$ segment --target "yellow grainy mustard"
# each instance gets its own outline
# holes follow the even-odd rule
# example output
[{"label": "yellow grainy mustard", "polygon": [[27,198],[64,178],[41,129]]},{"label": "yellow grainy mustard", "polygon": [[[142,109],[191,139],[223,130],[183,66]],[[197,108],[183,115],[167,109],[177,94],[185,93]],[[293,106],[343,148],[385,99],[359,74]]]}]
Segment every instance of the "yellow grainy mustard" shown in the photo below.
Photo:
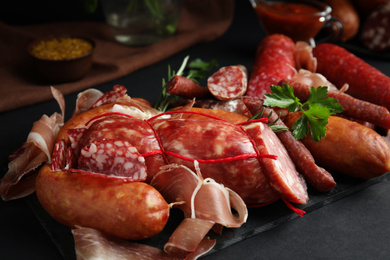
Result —
[{"label": "yellow grainy mustard", "polygon": [[41,59],[54,60],[60,60],[71,59],[79,57],[84,55],[92,50],[92,44],[85,40],[79,38],[63,37],[58,37],[60,38],[55,38],[41,41],[33,46],[31,50],[31,54],[36,57]]}]

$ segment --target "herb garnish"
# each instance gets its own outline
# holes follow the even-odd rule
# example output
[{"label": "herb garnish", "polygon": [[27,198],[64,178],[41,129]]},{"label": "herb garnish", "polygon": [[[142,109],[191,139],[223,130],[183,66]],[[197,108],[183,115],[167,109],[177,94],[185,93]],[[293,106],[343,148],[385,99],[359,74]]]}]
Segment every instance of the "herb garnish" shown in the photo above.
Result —
[{"label": "herb garnish", "polygon": [[296,97],[294,95],[293,88],[286,84],[282,87],[272,84],[271,89],[272,93],[265,94],[264,105],[274,107],[287,108],[289,112],[302,111],[302,116],[292,125],[293,134],[296,139],[300,139],[308,135],[309,129],[310,127],[311,137],[312,139],[317,142],[326,136],[326,126],[330,115],[342,112],[344,108],[333,98],[327,97],[328,88],[320,86],[316,88],[314,87],[310,87],[310,95],[307,101],[303,103]]},{"label": "herb garnish", "polygon": [[170,103],[179,97],[167,93],[166,88],[168,82],[176,75],[182,76],[187,68],[189,70],[186,77],[198,83],[198,80],[205,78],[207,72],[211,70],[213,67],[217,67],[219,66],[216,60],[213,60],[209,62],[205,62],[199,58],[194,60],[189,63],[188,62],[190,56],[186,56],[183,61],[177,73],[171,69],[170,65],[168,65],[168,75],[167,79],[163,78],[162,81],[162,90],[158,99],[154,107],[162,112],[166,112],[167,109]]}]

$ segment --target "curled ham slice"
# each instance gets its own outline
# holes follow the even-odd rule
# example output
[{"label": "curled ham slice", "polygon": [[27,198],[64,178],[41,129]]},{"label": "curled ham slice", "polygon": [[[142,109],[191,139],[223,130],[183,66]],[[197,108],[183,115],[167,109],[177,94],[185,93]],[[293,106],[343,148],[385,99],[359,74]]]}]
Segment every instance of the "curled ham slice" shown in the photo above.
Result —
[{"label": "curled ham slice", "polygon": [[328,91],[339,92],[339,90],[335,85],[330,82],[321,74],[312,72],[308,70],[302,69],[300,69],[292,78],[287,81],[292,82],[303,84],[309,86],[309,87],[314,86],[316,87],[321,86],[326,86],[328,87]]},{"label": "curled ham slice", "polygon": [[76,254],[78,260],[106,259],[115,260],[131,260],[135,259],[140,260],[180,260],[184,259],[189,260],[196,259],[209,251],[215,244],[215,240],[203,239],[200,244],[194,252],[188,254],[184,257],[178,253],[171,253],[169,254],[158,248],[143,244],[133,242],[106,235],[102,232],[95,229],[82,227],[71,230],[74,238]]},{"label": "curled ham slice", "polygon": [[97,230],[89,228],[82,228],[84,227],[72,230],[73,236],[74,237],[76,254],[78,260],[106,259],[115,260],[137,259],[140,260],[166,260],[183,259],[181,258],[169,255],[162,250],[151,246],[120,239],[109,236]]},{"label": "curled ham slice", "polygon": [[317,59],[313,56],[312,51],[313,47],[306,42],[301,41],[297,41],[295,45],[295,49],[294,56],[297,70],[304,69],[306,69],[310,71],[315,72],[317,68]]},{"label": "curled ham slice", "polygon": [[12,156],[8,166],[9,170],[2,179],[0,185],[0,194],[4,201],[5,200],[17,199],[29,195],[35,191],[35,171],[43,162],[51,162],[51,156],[57,135],[64,122],[64,108],[65,106],[62,94],[54,88],[51,88],[53,95],[59,104],[63,114],[53,113],[49,118],[47,115],[43,115],[39,120],[34,123],[26,141],[21,148],[16,151]]},{"label": "curled ham slice", "polygon": [[[181,202],[186,202],[177,205],[184,213],[185,217],[198,218],[209,220],[227,227],[238,227],[245,223],[248,215],[247,208],[243,201],[233,190],[229,189],[209,178],[205,179],[201,176],[197,160],[194,163],[197,174],[185,166],[176,164],[172,164],[161,167],[161,171],[155,175],[150,184],[156,188],[164,197],[168,203]],[[235,209],[237,213],[233,214],[231,208]]]},{"label": "curled ham slice", "polygon": [[103,96],[103,92],[100,92],[102,91],[95,89],[91,88],[77,94],[77,97],[75,109],[73,113],[73,117],[74,116],[78,115],[86,111],[92,107],[92,106],[99,98]]}]

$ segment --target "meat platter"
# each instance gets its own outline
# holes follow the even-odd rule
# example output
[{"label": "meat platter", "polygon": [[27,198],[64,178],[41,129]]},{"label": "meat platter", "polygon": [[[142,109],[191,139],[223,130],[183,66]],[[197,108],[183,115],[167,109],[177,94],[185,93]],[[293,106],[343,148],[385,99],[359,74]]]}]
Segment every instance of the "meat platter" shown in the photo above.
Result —
[{"label": "meat platter", "polygon": [[[319,208],[387,178],[386,174],[389,170],[389,152],[385,139],[372,129],[376,125],[382,130],[389,128],[390,116],[386,107],[388,98],[378,94],[384,86],[377,82],[384,82],[389,79],[354,56],[348,56],[359,67],[380,79],[365,86],[358,86],[359,92],[370,93],[370,101],[359,100],[344,93],[349,88],[332,79],[342,90],[330,89],[320,101],[322,107],[314,106],[316,111],[326,108],[329,114],[344,113],[341,117],[329,118],[356,130],[358,134],[363,133],[366,138],[352,148],[355,154],[359,145],[364,147],[357,162],[346,152],[344,158],[334,158],[327,148],[316,146],[321,140],[315,140],[314,149],[310,140],[338,136],[342,132],[332,132],[329,127],[326,135],[315,129],[322,121],[311,121],[310,114],[302,108],[313,104],[299,103],[292,112],[288,110],[295,105],[291,102],[286,106],[278,102],[278,113],[268,107],[278,98],[274,94],[278,92],[294,90],[301,100],[306,100],[309,87],[301,87],[307,84],[319,86],[310,88],[311,94],[328,90],[322,86],[334,87],[327,79],[315,73],[317,66],[330,79],[334,72],[328,72],[321,62],[328,64],[334,62],[321,55],[321,47],[326,54],[331,49],[345,56],[352,55],[339,47],[326,44],[315,47],[313,59],[311,47],[303,43],[294,43],[283,35],[270,35],[260,43],[248,86],[236,82],[232,85],[229,80],[247,78],[247,71],[235,67],[223,68],[211,76],[209,91],[220,101],[241,100],[249,109],[244,113],[199,107],[194,99],[169,112],[162,112],[151,107],[147,101],[127,96],[124,86],[117,85],[106,94],[90,89],[80,94],[73,116],[59,131],[51,130],[42,136],[54,136],[47,147],[53,147],[51,152],[38,152],[38,161],[46,153],[50,163],[41,168],[35,184],[28,189],[13,190],[15,182],[4,177],[1,188],[3,199],[13,199],[31,194],[35,191],[38,199],[34,196],[25,198],[33,208],[66,259],[75,257],[67,255],[74,246],[69,228],[60,225],[49,216],[46,211],[58,221],[77,230],[85,225],[121,238],[128,239],[165,250],[167,241],[179,221],[202,219],[202,226],[213,224],[203,212],[194,211],[193,204],[199,202],[191,195],[191,199],[182,199],[188,195],[180,189],[180,184],[171,188],[177,193],[170,194],[172,177],[168,175],[173,171],[183,179],[190,178],[197,192],[202,189],[195,187],[200,180],[203,185],[211,183],[222,192],[221,199],[229,197],[231,205],[239,214],[229,212],[227,217],[215,223],[234,228],[215,234],[216,243],[206,249],[214,252]],[[111,223],[112,216],[102,213],[101,209],[108,207],[124,209],[123,219],[127,217],[134,208],[126,214],[126,206],[116,206],[122,196],[134,188],[115,195],[119,199],[110,201],[111,187],[129,186],[135,183],[140,188],[148,189],[161,208],[151,213],[152,221],[155,214],[163,223],[143,231],[136,230],[138,225],[125,226]],[[290,125],[286,131],[287,123],[292,114],[306,116],[311,128],[311,137],[295,131]],[[48,121],[53,122],[52,129],[56,129],[60,114],[54,114],[50,117],[44,116],[35,126],[30,137],[42,146],[37,128]],[[194,140],[210,139],[200,148],[206,151],[201,156],[197,146],[200,141],[189,143],[186,139],[191,131],[201,126],[202,130],[197,130]],[[177,75],[170,79],[166,89],[170,92],[181,82],[178,87],[187,87],[186,80]],[[139,131],[129,139],[117,139],[119,135],[123,137],[122,127],[130,125]],[[238,167],[246,173],[243,184],[234,174],[227,177],[217,175],[222,171],[237,173]],[[307,155],[321,149],[331,155],[314,157],[330,172],[316,165],[313,158]],[[161,192],[170,204],[165,204],[154,189],[141,185],[138,181],[146,181]],[[82,191],[90,189],[99,207],[85,207],[85,201],[90,201],[90,194]],[[250,119],[245,113],[256,115],[259,105],[269,117]],[[23,156],[25,149],[34,149],[28,141],[25,147],[11,156],[15,160]],[[52,92],[63,112],[63,96],[53,87]],[[259,87],[259,76],[265,68],[270,80]],[[272,65],[279,54],[278,47],[284,51],[277,69],[272,69]],[[280,127],[285,127],[283,131],[271,131],[270,121]],[[129,141],[137,139],[137,135],[142,136],[137,149]],[[149,220],[136,216],[131,221],[140,221],[141,226]],[[90,223],[91,216],[102,214],[102,218]],[[190,90],[185,90],[186,94],[199,87],[191,83]],[[367,126],[344,118],[367,122]],[[379,162],[370,159],[372,154],[379,158]],[[248,205],[249,219],[243,206]],[[109,174],[103,178],[95,173]],[[352,142],[343,136],[345,144]],[[295,153],[286,151],[298,147]],[[354,79],[347,77],[351,86]],[[184,216],[175,207],[183,209]],[[194,93],[193,98],[203,99]],[[171,210],[169,220],[166,210]],[[365,109],[363,114],[356,107]],[[90,215],[78,214],[91,211]],[[92,103],[87,99],[94,95]],[[300,105],[301,112],[294,111]],[[363,167],[358,164],[365,159]],[[24,180],[28,183],[30,174]],[[217,182],[223,182],[222,189]],[[110,175],[114,168],[115,176]],[[94,189],[100,185],[102,190]],[[103,152],[104,158],[98,157]],[[269,137],[271,145],[266,142]]]}]

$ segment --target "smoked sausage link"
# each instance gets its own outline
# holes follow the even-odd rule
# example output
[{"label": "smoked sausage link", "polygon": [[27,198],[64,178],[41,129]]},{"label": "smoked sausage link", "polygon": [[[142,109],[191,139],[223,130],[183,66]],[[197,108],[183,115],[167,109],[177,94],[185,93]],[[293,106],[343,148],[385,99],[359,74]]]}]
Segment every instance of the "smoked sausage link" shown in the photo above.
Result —
[{"label": "smoked sausage link", "polygon": [[270,87],[272,85],[278,84],[281,80],[292,77],[295,73],[295,58],[294,60],[295,44],[289,37],[279,34],[272,34],[263,39],[260,43],[257,50],[255,60],[251,72],[246,95],[263,98],[265,93],[266,94],[271,92]]},{"label": "smoked sausage link", "polygon": [[368,64],[364,61],[345,49],[336,45],[328,43],[324,43],[316,46],[313,50],[314,57],[317,58],[318,63],[317,72],[325,76],[330,82],[339,87],[343,86],[346,83],[350,85],[346,93],[356,98],[371,102],[375,104],[383,106],[390,110],[390,78],[377,69]]},{"label": "smoked sausage link", "polygon": [[161,232],[165,226],[169,216],[169,206],[160,193],[153,187],[143,182],[128,182],[121,180],[105,177],[101,175],[88,173],[58,171],[52,172],[49,165],[45,165],[40,171],[36,181],[36,193],[40,203],[47,212],[54,218],[61,223],[71,227],[79,226],[93,228],[123,239],[137,240],[151,237]]},{"label": "smoked sausage link", "polygon": [[[390,171],[390,151],[383,137],[370,128],[355,122],[336,116],[330,116],[326,128],[326,136],[317,143],[309,135],[300,140],[310,150],[317,163],[325,168],[354,177],[365,179],[378,177]],[[300,116],[300,113],[290,113],[285,119],[285,124],[291,129],[292,126]]]}]

